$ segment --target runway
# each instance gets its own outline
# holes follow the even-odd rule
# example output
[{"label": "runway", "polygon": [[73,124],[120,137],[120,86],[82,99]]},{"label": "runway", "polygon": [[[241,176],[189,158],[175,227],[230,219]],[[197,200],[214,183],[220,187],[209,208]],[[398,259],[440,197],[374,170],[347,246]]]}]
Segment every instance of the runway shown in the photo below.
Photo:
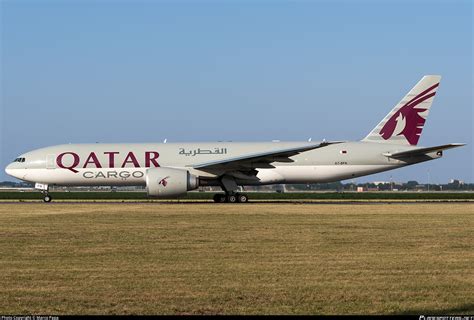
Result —
[{"label": "runway", "polygon": [[224,203],[214,203],[213,201],[205,200],[120,200],[77,200],[73,201],[69,200],[54,200],[49,203],[45,203],[41,200],[1,200],[0,205],[5,204],[27,205],[32,204],[57,205],[64,204],[115,204],[126,205],[133,204],[156,205],[161,205],[165,204],[170,205],[204,205],[237,206],[245,206],[259,204],[274,204],[315,205],[362,205],[367,204],[372,205],[383,204],[387,205],[394,204],[407,204],[411,205],[428,204],[445,204],[449,203],[470,204],[474,204],[474,200],[469,199],[461,200],[456,199],[450,200],[371,200],[310,200],[304,199],[302,200],[251,200],[247,203],[236,203],[232,204]]}]

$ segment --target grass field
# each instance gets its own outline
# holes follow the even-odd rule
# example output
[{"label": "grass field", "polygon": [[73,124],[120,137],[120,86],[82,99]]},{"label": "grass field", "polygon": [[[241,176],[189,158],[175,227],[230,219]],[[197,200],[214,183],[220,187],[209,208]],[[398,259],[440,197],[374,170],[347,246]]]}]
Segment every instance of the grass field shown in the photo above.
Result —
[{"label": "grass field", "polygon": [[246,205],[210,204],[17,204],[0,204],[0,284],[0,314],[288,314],[379,314],[457,314],[474,313],[474,204],[321,205],[287,204],[250,204]]}]

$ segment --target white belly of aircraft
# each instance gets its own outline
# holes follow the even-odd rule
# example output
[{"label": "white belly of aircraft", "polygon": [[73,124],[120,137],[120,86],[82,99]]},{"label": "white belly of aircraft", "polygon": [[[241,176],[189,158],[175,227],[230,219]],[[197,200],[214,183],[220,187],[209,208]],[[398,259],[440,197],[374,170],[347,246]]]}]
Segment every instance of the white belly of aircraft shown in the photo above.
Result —
[{"label": "white belly of aircraft", "polygon": [[[23,180],[53,185],[102,186],[140,186],[146,184],[146,172],[147,168],[112,168],[90,169],[78,169],[76,173],[69,170],[55,168],[57,169],[18,169],[17,175]],[[288,165],[284,166],[279,166],[273,169],[259,169],[257,176],[258,180],[243,183],[249,185],[289,183],[316,183],[343,180],[396,168],[398,165],[327,165],[305,166]]]},{"label": "white belly of aircraft", "polygon": [[99,169],[78,169],[76,173],[65,169],[17,169],[22,171],[19,175],[22,180],[47,184],[52,185],[61,185],[66,186],[70,185],[79,186],[135,186],[145,185],[146,172],[147,168],[103,168]]},{"label": "white belly of aircraft", "polygon": [[260,180],[260,184],[285,183],[289,184],[310,183],[317,183],[344,180],[364,175],[390,170],[398,167],[394,165],[317,165],[315,166],[280,166],[273,169],[260,169],[257,176]]}]

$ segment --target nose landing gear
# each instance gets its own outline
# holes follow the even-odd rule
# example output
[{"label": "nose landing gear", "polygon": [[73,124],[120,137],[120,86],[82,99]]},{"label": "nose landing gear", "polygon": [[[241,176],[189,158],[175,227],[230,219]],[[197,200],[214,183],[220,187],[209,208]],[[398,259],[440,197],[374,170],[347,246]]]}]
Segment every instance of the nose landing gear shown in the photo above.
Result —
[{"label": "nose landing gear", "polygon": [[51,202],[52,198],[48,193],[45,193],[44,196],[43,201],[47,203]]},{"label": "nose landing gear", "polygon": [[35,189],[39,190],[44,195],[43,200],[43,201],[47,203],[51,202],[52,198],[48,191],[49,191],[49,187],[47,184],[37,183],[35,185]]}]

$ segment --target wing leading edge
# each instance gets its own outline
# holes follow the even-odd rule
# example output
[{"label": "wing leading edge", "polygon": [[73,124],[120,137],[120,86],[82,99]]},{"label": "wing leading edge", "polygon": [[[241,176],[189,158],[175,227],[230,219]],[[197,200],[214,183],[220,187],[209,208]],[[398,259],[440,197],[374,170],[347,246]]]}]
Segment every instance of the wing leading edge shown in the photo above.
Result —
[{"label": "wing leading edge", "polygon": [[192,168],[205,171],[211,171],[222,170],[226,171],[231,170],[244,170],[264,168],[275,168],[271,163],[276,162],[293,162],[295,161],[289,158],[301,153],[330,145],[330,144],[341,143],[340,140],[336,142],[322,142],[317,144],[307,145],[299,147],[286,149],[282,149],[259,153],[250,154],[232,158],[217,161],[198,164],[189,166]]}]

